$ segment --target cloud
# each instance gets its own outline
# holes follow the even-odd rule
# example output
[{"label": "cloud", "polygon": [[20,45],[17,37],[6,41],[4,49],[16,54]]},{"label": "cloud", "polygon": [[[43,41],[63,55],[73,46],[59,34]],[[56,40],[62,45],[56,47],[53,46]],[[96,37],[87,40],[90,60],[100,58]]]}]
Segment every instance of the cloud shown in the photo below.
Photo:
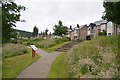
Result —
[{"label": "cloud", "polygon": [[53,30],[52,30],[54,25],[57,24],[58,20],[64,21],[63,22],[63,24],[69,27],[69,25],[77,26],[75,25],[80,24],[80,25],[87,24],[88,24],[92,22],[96,22],[94,21],[101,19],[102,13],[104,10],[103,5],[102,7],[103,3],[104,2],[71,2],[67,0],[65,1],[67,2],[60,0],[62,1],[58,0],[56,1],[52,0],[48,1],[50,2],[46,2],[49,0],[33,0],[35,1],[31,0],[29,1],[27,0],[16,0],[16,3],[21,4],[27,7],[28,9],[26,11],[22,11],[21,14],[21,18],[26,20],[26,23],[20,23],[22,22],[17,23],[17,29],[25,30],[27,31],[31,31],[31,32],[33,31],[33,27],[36,25],[39,29],[39,31],[44,31],[46,28],[53,32]]}]

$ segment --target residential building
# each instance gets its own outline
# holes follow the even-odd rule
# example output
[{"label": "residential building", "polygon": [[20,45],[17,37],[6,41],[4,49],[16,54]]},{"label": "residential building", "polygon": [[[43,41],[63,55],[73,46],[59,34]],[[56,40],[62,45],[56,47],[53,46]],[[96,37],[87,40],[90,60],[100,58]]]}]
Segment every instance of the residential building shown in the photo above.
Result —
[{"label": "residential building", "polygon": [[70,36],[71,40],[82,40],[87,39],[85,38],[91,39],[91,37],[94,37],[99,36],[100,33],[104,31],[106,32],[106,36],[115,35],[116,35],[120,34],[120,28],[119,27],[115,27],[117,26],[112,22],[109,21],[109,22],[106,20],[101,20],[97,21],[93,22],[95,23],[90,23],[90,25],[89,26],[85,25],[79,26],[81,27],[69,28],[68,35],[69,38]]},{"label": "residential building", "polygon": [[106,35],[108,36],[112,35],[116,35],[120,34],[120,28],[116,26],[113,22],[109,21],[109,22],[106,20],[101,20],[97,21],[93,23],[90,24],[87,30],[87,35],[93,36],[94,37],[98,36],[100,32],[106,31]]},{"label": "residential building", "polygon": [[92,23],[91,22],[87,29],[87,37],[89,35],[95,37],[96,35],[96,24]]},{"label": "residential building", "polygon": [[80,38],[78,39],[82,40],[85,40],[87,35],[87,30],[88,26],[87,25],[83,25],[82,27],[81,25],[80,32]]},{"label": "residential building", "polygon": [[70,38],[72,39],[70,40],[82,40],[86,39],[87,33],[87,25],[83,25],[78,28],[79,27],[77,27],[70,29],[70,27],[68,33]]}]

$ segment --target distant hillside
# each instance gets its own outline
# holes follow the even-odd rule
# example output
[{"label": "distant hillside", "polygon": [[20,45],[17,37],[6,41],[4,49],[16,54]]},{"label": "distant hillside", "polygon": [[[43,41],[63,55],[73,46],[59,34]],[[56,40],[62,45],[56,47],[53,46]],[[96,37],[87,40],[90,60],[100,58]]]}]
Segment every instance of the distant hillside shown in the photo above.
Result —
[{"label": "distant hillside", "polygon": [[16,30],[19,34],[20,37],[32,37],[32,32],[25,31],[21,30],[17,30],[16,28]]}]

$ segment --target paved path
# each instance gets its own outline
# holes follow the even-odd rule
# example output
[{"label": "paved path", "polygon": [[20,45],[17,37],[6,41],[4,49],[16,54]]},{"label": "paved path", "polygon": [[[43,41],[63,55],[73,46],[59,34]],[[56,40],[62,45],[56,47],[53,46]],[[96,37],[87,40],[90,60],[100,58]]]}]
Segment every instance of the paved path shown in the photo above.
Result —
[{"label": "paved path", "polygon": [[40,49],[38,49],[37,53],[42,57],[36,62],[31,65],[21,72],[17,77],[18,78],[47,78],[47,76],[51,68],[52,64],[52,63],[60,53],[61,52],[48,53]]}]

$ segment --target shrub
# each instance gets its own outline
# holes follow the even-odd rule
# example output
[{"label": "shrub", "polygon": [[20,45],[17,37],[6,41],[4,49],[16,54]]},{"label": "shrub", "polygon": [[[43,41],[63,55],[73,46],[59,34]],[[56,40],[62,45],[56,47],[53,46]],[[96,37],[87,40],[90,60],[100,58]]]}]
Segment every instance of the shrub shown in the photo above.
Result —
[{"label": "shrub", "polygon": [[66,37],[61,38],[55,40],[57,41],[55,42],[59,43],[63,42],[70,41],[70,38]]},{"label": "shrub", "polygon": [[107,31],[103,30],[103,31],[98,33],[98,35],[105,36],[107,35]]},{"label": "shrub", "polygon": [[19,44],[6,43],[5,45],[4,43],[2,50],[3,48],[2,52],[3,51],[2,53],[3,59],[6,58],[15,56],[23,54],[28,53],[28,50],[26,46]]},{"label": "shrub", "polygon": [[118,50],[118,40],[117,36],[111,36],[107,37],[103,36],[99,36],[99,37],[94,38],[90,41],[86,41],[79,44],[80,45],[74,46],[74,47],[71,51],[69,55],[69,73],[71,74],[72,78],[86,77],[98,78],[99,76],[99,78],[106,77],[106,76],[109,77],[113,77],[117,75],[118,73],[117,66],[116,68],[117,64],[119,64],[115,56],[116,56],[116,54]]},{"label": "shrub", "polygon": [[33,44],[38,47],[41,48],[48,48],[53,46],[57,44],[59,44],[63,42],[65,42],[71,40],[67,37],[63,37],[65,38],[53,39],[55,40],[48,39],[44,39],[40,38],[36,39],[31,39],[23,43],[28,46]]}]

